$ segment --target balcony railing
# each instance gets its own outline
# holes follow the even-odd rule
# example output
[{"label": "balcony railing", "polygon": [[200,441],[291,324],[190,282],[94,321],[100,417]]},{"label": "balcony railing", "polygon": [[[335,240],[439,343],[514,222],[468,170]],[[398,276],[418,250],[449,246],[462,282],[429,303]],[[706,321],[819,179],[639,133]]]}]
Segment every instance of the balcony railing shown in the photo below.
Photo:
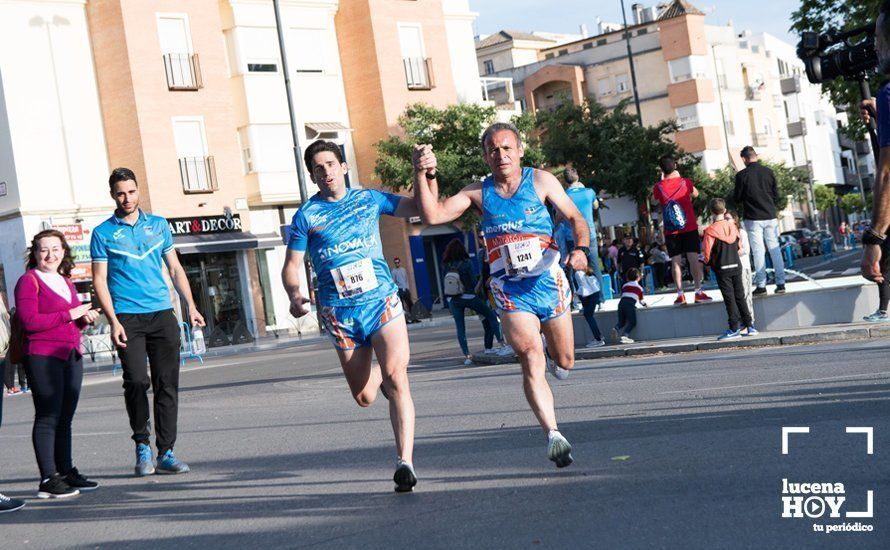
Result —
[{"label": "balcony railing", "polygon": [[431,59],[427,58],[404,58],[403,61],[405,72],[407,86],[409,90],[429,90],[433,89],[435,85],[433,76]]},{"label": "balcony railing", "polygon": [[757,101],[761,100],[762,96],[762,86],[747,86],[745,89],[746,96],[746,100],[753,101]]},{"label": "balcony railing", "polygon": [[480,77],[483,101],[493,103],[497,109],[515,109],[516,104],[513,87],[513,78]]},{"label": "balcony railing", "polygon": [[163,56],[164,63],[168,87],[169,90],[185,90],[194,91],[203,87],[198,54],[178,54],[168,53]]},{"label": "balcony railing", "polygon": [[752,133],[751,136],[752,141],[752,145],[756,147],[764,147],[768,145],[768,141],[769,137],[767,133]]},{"label": "balcony railing", "polygon": [[179,159],[180,172],[184,193],[209,193],[218,190],[215,169],[215,162],[212,156],[205,157],[185,157]]},{"label": "balcony railing", "polygon": [[783,95],[799,93],[801,89],[800,84],[800,77],[795,75],[790,77],[784,78],[780,81],[781,91]]},{"label": "balcony railing", "polygon": [[691,115],[693,116],[678,117],[677,120],[678,129],[681,131],[696,128],[701,126],[700,120],[697,115]]},{"label": "balcony railing", "polygon": [[870,154],[871,150],[870,145],[868,141],[857,141],[855,144],[855,150],[858,155],[866,155]]},{"label": "balcony railing", "polygon": [[787,125],[787,129],[789,137],[793,138],[807,135],[806,121],[802,119],[795,122],[790,123]]}]

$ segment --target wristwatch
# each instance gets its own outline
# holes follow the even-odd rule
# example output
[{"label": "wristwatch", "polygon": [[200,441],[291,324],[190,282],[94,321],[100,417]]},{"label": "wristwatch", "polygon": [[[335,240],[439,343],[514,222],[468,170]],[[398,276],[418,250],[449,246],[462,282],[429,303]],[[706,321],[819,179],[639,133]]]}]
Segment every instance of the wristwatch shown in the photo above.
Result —
[{"label": "wristwatch", "polygon": [[885,241],[887,235],[882,235],[876,231],[872,228],[869,228],[863,232],[862,237],[862,243],[865,245],[882,245]]},{"label": "wristwatch", "polygon": [[437,178],[437,172],[432,172],[432,173],[428,171],[424,173],[427,180],[433,180]]},{"label": "wristwatch", "polygon": [[582,251],[589,262],[591,253],[589,247],[581,246],[575,246],[572,251]]}]

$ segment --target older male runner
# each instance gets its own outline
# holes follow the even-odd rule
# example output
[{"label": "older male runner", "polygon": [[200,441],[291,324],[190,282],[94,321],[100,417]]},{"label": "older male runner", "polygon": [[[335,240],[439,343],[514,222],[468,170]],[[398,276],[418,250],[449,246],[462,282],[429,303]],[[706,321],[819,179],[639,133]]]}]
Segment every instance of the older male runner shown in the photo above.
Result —
[{"label": "older male runner", "polygon": [[[576,270],[587,269],[590,237],[587,223],[555,177],[546,171],[522,167],[523,146],[518,130],[511,124],[497,123],[487,128],[482,137],[482,153],[492,172],[484,181],[468,185],[454,196],[439,201],[437,194],[436,158],[430,145],[417,145],[414,152],[415,194],[422,220],[428,224],[446,223],[456,219],[473,205],[482,213],[482,224],[491,271],[490,286],[502,319],[504,335],[519,357],[523,373],[524,392],[531,408],[548,437],[548,458],[562,468],[572,463],[571,446],[558,430],[552,393],[544,375],[545,365],[556,378],[565,380],[574,364],[574,341],[571,315],[565,315],[570,309],[571,294],[568,281],[559,265],[559,251],[553,237],[554,225],[545,205],[549,201],[572,227],[575,245],[566,262]],[[547,361],[541,337],[543,331],[551,360]]]},{"label": "older male runner", "polygon": [[[317,293],[322,321],[332,339],[351,392],[359,406],[368,407],[375,401],[379,387],[387,399],[398,453],[397,466],[394,476],[397,492],[411,492],[417,481],[412,462],[415,415],[407,374],[409,351],[406,323],[397,289],[383,255],[378,222],[381,214],[402,217],[417,216],[414,200],[370,189],[348,189],[344,183],[348,167],[338,146],[332,142],[316,141],[305,150],[304,160],[319,191],[294,214],[282,279],[291,303],[290,312],[298,318],[309,312],[305,305],[309,300],[301,288],[300,273],[307,248],[318,279]],[[372,351],[376,354],[380,368],[372,367]]]}]

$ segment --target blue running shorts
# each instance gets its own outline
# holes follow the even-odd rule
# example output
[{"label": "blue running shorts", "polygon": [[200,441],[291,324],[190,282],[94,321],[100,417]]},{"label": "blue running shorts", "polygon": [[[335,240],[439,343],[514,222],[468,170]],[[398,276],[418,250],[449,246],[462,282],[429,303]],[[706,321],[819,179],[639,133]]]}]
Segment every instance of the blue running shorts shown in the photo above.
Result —
[{"label": "blue running shorts", "polygon": [[571,301],[571,291],[566,276],[558,264],[554,262],[549,271],[537,277],[517,280],[506,280],[492,277],[490,286],[497,309],[501,312],[509,313],[516,312],[525,312],[534,314],[542,322],[558,317],[568,311]]},{"label": "blue running shorts", "polygon": [[373,335],[390,322],[404,313],[401,301],[397,293],[377,302],[351,306],[326,306],[321,308],[321,319],[335,346],[343,350],[350,350],[365,346],[370,346]]}]

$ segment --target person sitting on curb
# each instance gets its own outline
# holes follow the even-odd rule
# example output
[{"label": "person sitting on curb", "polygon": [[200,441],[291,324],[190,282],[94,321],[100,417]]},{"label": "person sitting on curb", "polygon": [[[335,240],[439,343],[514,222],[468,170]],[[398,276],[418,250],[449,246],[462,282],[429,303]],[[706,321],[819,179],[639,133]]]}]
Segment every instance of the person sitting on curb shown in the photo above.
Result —
[{"label": "person sitting on curb", "polygon": [[757,333],[745,297],[740,256],[740,240],[738,230],[733,222],[726,220],[726,202],[720,198],[715,198],[710,201],[709,207],[714,220],[704,233],[704,262],[714,270],[718,285],[727,311],[729,328],[717,340],[737,339],[741,337],[740,320],[745,324],[747,337]]},{"label": "person sitting on curb", "polygon": [[630,268],[626,274],[627,282],[622,286],[621,295],[618,306],[618,323],[613,330],[613,334],[615,343],[634,343],[634,340],[628,336],[636,325],[636,306],[638,303],[644,307],[648,307],[644,300],[644,291],[639,282],[641,278],[641,274],[639,270],[635,268]]}]

